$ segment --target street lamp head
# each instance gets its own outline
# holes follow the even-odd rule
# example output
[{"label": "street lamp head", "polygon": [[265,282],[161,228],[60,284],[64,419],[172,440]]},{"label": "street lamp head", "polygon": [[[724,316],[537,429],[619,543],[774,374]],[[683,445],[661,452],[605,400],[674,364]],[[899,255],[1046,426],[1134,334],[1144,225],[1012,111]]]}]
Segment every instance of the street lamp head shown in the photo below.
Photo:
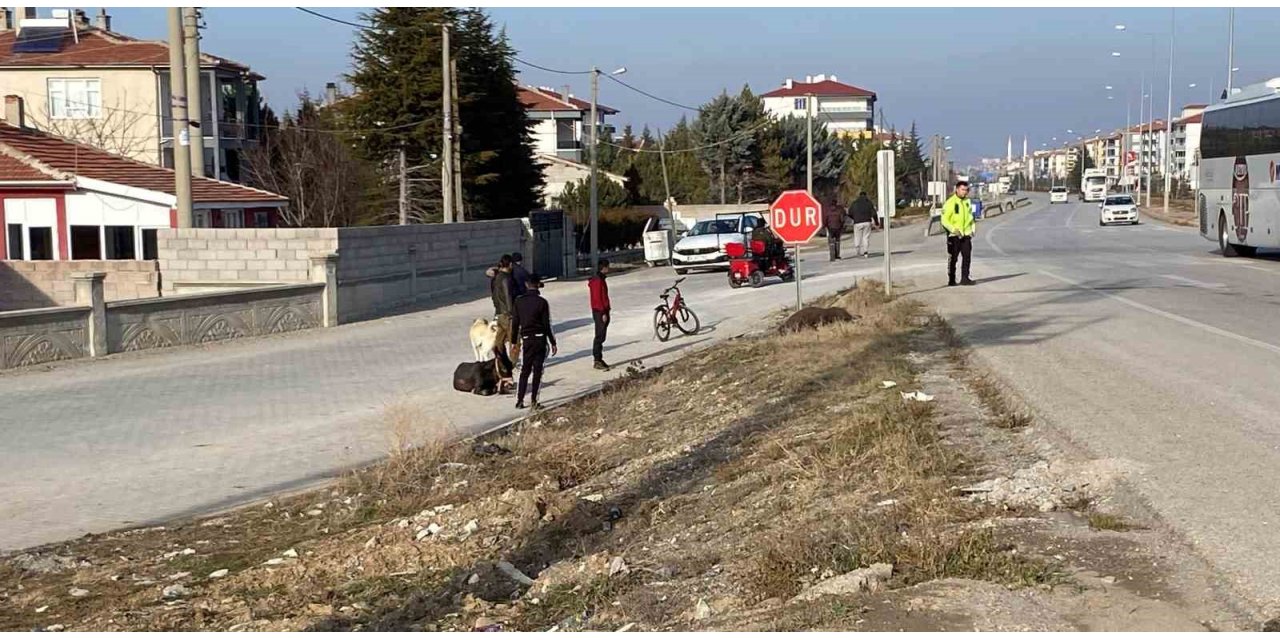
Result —
[{"label": "street lamp head", "polygon": [[1121,24],[1117,24],[1113,27],[1118,31],[1122,31],[1126,30],[1126,25]]},{"label": "street lamp head", "polygon": [[1195,83],[1190,83],[1188,86],[1188,88],[1194,88],[1198,85]]},{"label": "street lamp head", "polygon": [[1232,73],[1233,72],[1237,72],[1240,71],[1240,68],[1238,67],[1235,67],[1231,68]]},{"label": "street lamp head", "polygon": [[1121,55],[1121,53],[1117,51],[1110,52],[1112,57],[1120,57]]},{"label": "street lamp head", "polygon": [[625,66],[619,68],[614,71],[613,71],[611,75],[619,75],[623,74],[627,72],[627,68]]},{"label": "street lamp head", "polygon": [[1105,89],[1109,91],[1113,90],[1113,86],[1111,85],[1107,85],[1106,84]]}]

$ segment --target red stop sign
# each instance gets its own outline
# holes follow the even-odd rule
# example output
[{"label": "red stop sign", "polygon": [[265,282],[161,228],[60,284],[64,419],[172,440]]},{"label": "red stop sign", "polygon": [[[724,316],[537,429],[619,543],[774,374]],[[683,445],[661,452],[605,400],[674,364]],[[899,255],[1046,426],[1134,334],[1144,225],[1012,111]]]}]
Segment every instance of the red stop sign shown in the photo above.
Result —
[{"label": "red stop sign", "polygon": [[782,193],[770,206],[769,222],[774,233],[786,243],[798,244],[807,242],[820,230],[822,219],[820,204],[805,190],[790,190]]}]

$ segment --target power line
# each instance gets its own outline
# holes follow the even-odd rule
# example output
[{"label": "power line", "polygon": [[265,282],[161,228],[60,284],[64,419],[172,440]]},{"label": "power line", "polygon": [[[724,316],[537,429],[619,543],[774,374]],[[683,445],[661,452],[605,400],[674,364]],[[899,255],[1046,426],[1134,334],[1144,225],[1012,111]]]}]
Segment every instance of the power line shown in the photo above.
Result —
[{"label": "power line", "polygon": [[606,75],[607,78],[635,92],[660,102],[680,108],[696,112],[701,112],[699,108],[686,105],[663,98],[638,88],[623,81],[612,75]]},{"label": "power line", "polygon": [[592,73],[592,70],[576,71],[561,70],[550,68],[526,61],[518,57],[512,56],[513,60],[527,66],[551,73],[566,75],[584,75]]},{"label": "power line", "polygon": [[295,7],[297,10],[332,22],[349,26],[364,30],[373,30],[373,27],[357,23],[351,22],[308,9],[303,7]]}]

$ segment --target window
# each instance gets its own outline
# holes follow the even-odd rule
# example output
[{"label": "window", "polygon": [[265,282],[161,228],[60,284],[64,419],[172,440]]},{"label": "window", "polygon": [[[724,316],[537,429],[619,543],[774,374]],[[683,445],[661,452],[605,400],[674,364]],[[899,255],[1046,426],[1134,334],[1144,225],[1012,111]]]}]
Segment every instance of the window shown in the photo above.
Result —
[{"label": "window", "polygon": [[558,149],[573,149],[582,148],[576,137],[576,121],[572,120],[563,119],[556,121],[556,137]]},{"label": "window", "polygon": [[242,209],[224,209],[222,212],[222,228],[244,228],[244,213]]},{"label": "window", "polygon": [[794,98],[794,110],[807,110],[807,98]]},{"label": "window", "polygon": [[12,260],[20,260],[24,259],[23,244],[23,228],[21,224],[7,224],[7,259]]},{"label": "window", "polygon": [[1210,158],[1276,153],[1280,152],[1280,99],[1271,99],[1218,110],[1204,112],[1201,144],[1203,157]]},{"label": "window", "polygon": [[240,171],[241,165],[239,152],[231,149],[224,150],[225,164],[223,168],[227,176],[227,181],[239,183],[241,180],[241,175]]},{"label": "window", "polygon": [[135,226],[106,226],[104,229],[106,260],[131,260],[136,259],[135,240]]},{"label": "window", "polygon": [[210,221],[210,214],[209,210],[195,210],[193,213],[193,226],[197,228],[208,228],[211,226]]},{"label": "window", "polygon": [[97,118],[101,116],[101,98],[100,79],[78,79],[50,78],[47,82],[49,105],[48,113],[53,119]]},{"label": "window", "polygon": [[71,260],[101,260],[100,226],[86,226],[74,225],[70,227]]},{"label": "window", "polygon": [[54,260],[53,236],[51,227],[28,227],[28,242],[29,254],[28,259],[33,260]]},{"label": "window", "polygon": [[255,211],[254,214],[255,227],[260,228],[266,228],[270,226],[270,219],[268,211]]},{"label": "window", "polygon": [[158,258],[157,237],[157,229],[141,229],[142,241],[142,260],[154,260]]}]

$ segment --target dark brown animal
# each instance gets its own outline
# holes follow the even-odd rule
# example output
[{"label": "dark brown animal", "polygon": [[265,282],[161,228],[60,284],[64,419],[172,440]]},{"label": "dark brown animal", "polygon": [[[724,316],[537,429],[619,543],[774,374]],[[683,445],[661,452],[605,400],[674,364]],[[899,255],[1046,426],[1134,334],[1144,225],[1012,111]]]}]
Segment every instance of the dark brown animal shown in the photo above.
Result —
[{"label": "dark brown animal", "polygon": [[453,383],[455,390],[484,396],[510,392],[502,382],[507,376],[503,375],[503,369],[494,358],[481,362],[466,362],[459,364],[455,370]]},{"label": "dark brown animal", "polygon": [[779,333],[786,333],[815,328],[819,326],[840,322],[851,322],[858,319],[843,308],[808,307],[795,312],[783,322],[779,328]]}]

